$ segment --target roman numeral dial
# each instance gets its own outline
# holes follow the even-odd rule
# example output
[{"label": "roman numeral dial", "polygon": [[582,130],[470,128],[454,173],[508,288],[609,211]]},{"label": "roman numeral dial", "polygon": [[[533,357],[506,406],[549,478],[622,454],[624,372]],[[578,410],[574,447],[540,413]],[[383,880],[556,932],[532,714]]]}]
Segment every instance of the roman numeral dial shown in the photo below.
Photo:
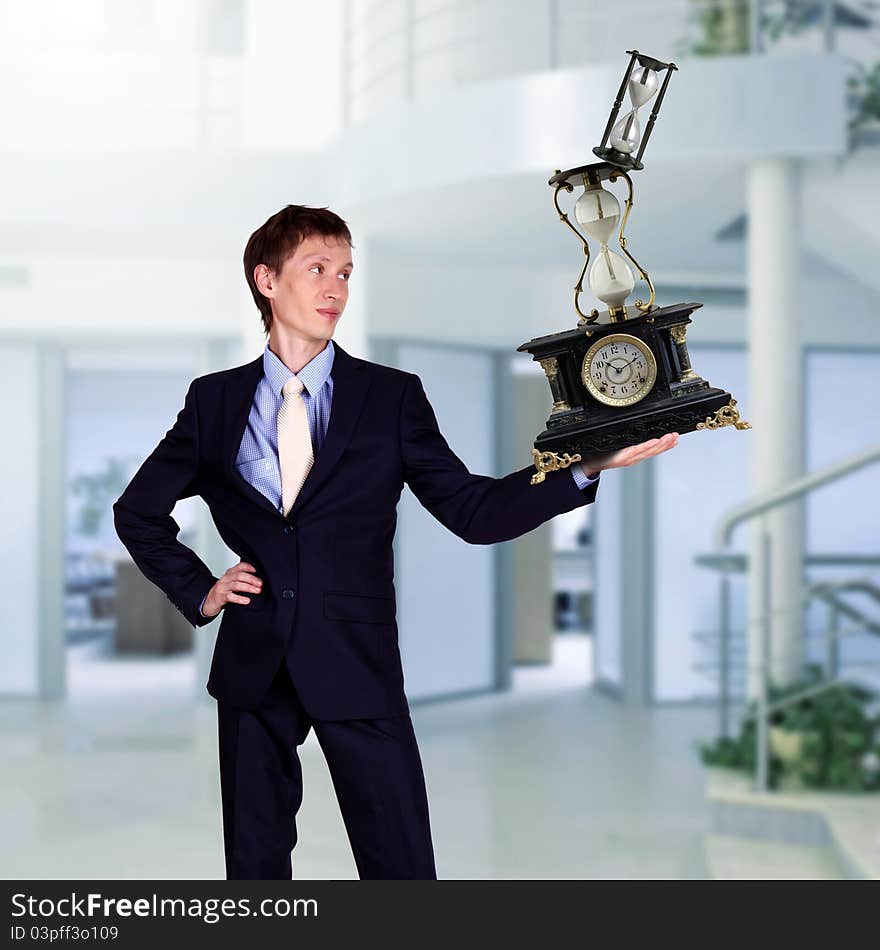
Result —
[{"label": "roman numeral dial", "polygon": [[646,343],[629,334],[611,334],[595,342],[587,351],[584,357],[582,369],[582,380],[589,393],[598,401],[610,406],[629,406],[643,399],[653,387],[657,373],[656,359]]}]

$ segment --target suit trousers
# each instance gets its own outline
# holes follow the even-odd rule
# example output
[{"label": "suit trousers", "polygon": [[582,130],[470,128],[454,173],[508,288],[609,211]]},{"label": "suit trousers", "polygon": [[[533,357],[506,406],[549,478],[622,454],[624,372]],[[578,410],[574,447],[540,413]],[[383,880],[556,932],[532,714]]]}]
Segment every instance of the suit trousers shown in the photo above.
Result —
[{"label": "suit trousers", "polygon": [[424,775],[410,716],[332,721],[311,719],[303,708],[286,665],[283,661],[265,697],[256,709],[241,709],[218,701],[218,737],[224,843],[227,879],[292,879],[291,853],[297,841],[296,815],[303,798],[302,771],[297,750],[314,728],[328,766],[360,879],[436,879]]}]

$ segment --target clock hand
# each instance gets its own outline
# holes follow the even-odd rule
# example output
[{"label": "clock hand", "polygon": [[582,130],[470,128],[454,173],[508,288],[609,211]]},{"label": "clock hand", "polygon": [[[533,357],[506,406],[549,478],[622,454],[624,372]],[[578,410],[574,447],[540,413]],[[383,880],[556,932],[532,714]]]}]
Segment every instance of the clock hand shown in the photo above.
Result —
[{"label": "clock hand", "polygon": [[640,358],[637,356],[633,358],[633,359],[619,367],[612,363],[609,363],[609,366],[615,369],[618,374],[622,373],[624,369],[625,369],[632,365],[632,363]]}]

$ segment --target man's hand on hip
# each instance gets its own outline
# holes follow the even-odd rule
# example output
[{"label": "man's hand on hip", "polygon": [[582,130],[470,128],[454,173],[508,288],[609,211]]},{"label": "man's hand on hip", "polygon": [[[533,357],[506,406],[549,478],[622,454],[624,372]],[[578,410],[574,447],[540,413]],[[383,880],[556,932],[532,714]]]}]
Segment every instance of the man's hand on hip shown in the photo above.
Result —
[{"label": "man's hand on hip", "polygon": [[247,592],[260,593],[262,589],[262,580],[256,576],[256,568],[247,562],[242,561],[227,570],[223,575],[213,586],[205,599],[202,610],[205,617],[215,617],[226,603],[233,603],[246,604],[250,602],[250,598],[246,596],[241,596],[241,592]]}]

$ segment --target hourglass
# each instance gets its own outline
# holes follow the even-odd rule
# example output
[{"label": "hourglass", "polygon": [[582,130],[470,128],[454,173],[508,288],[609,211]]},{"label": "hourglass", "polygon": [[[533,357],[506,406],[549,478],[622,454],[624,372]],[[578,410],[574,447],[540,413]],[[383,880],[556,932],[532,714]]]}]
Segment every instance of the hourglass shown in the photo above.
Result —
[{"label": "hourglass", "polygon": [[620,205],[617,197],[597,183],[588,187],[576,202],[574,212],[575,218],[587,234],[600,245],[600,251],[589,272],[588,285],[595,296],[608,305],[610,315],[615,316],[624,312],[623,304],[635,287],[635,278],[625,259],[608,248],[609,239],[616,233],[620,219]]},{"label": "hourglass", "polygon": [[[585,260],[574,290],[574,307],[580,319],[579,325],[595,323],[600,311],[593,309],[588,316],[580,308],[579,301],[590,260],[590,250],[586,239],[559,206],[559,191],[572,192],[576,185],[583,185],[584,191],[577,199],[574,210],[575,219],[585,232],[599,244],[599,251],[589,271],[588,284],[594,295],[607,306],[610,322],[628,319],[626,301],[635,286],[636,277],[630,263],[648,285],[650,292],[647,302],[636,300],[632,315],[649,313],[654,306],[655,294],[650,277],[627,250],[624,230],[632,205],[633,187],[628,172],[643,169],[641,159],[675,64],[663,62],[630,49],[630,59],[605,129],[601,145],[592,149],[603,161],[555,173],[548,183],[555,187],[554,204],[561,221],[573,231],[582,243]],[[627,185],[626,210],[621,220],[621,206],[616,196],[602,185],[603,181],[614,182],[622,177]],[[638,114],[639,109],[653,99],[654,105],[643,137]],[[626,91],[633,107],[621,120],[617,120]],[[619,228],[618,241],[622,254],[610,250],[609,243]],[[662,72],[666,74],[661,85],[660,76]]]},{"label": "hourglass", "polygon": [[[648,285],[650,292],[649,301],[636,300],[633,313],[648,313],[654,305],[655,293],[650,277],[627,249],[624,230],[632,205],[632,182],[628,174],[615,166],[604,162],[554,174],[549,183],[556,186],[553,200],[561,221],[571,229],[582,243],[585,260],[574,289],[574,308],[580,319],[579,325],[594,323],[599,317],[599,311],[595,309],[586,315],[580,308],[579,299],[583,291],[583,280],[590,262],[590,249],[586,238],[572,223],[559,204],[559,193],[564,190],[570,192],[574,190],[573,180],[583,185],[584,191],[575,202],[574,215],[577,222],[599,245],[599,252],[589,272],[588,280],[589,288],[597,298],[607,305],[609,318],[612,322],[628,318],[626,300],[633,291],[636,278],[627,261],[632,263],[640,276]],[[625,212],[621,221],[621,206],[616,196],[601,185],[606,180],[612,183],[622,176],[628,187]],[[609,248],[609,242],[615,234],[624,257]]]},{"label": "hourglass", "polygon": [[[602,142],[592,150],[599,157],[626,170],[639,170],[643,168],[641,159],[662,102],[672,71],[678,69],[674,63],[665,63],[633,50],[627,52],[631,57],[605,129]],[[641,134],[638,110],[656,95],[659,88],[658,94],[643,138]],[[621,119],[616,121],[627,90],[632,106],[630,112]],[[666,74],[661,88],[659,74],[664,70]],[[638,147],[638,154],[632,155]]]},{"label": "hourglass", "polygon": [[[712,431],[732,425],[739,430],[751,428],[739,415],[736,401],[729,392],[711,385],[692,366],[686,343],[686,331],[699,302],[685,302],[656,307],[653,282],[628,249],[624,231],[634,202],[631,173],[643,169],[642,158],[674,66],[629,49],[630,59],[599,146],[592,150],[599,161],[555,173],[548,183],[553,189],[553,203],[561,221],[579,238],[585,259],[574,289],[574,308],[579,317],[577,327],[536,337],[516,348],[531,355],[545,371],[553,400],[545,430],[538,435],[531,450],[535,469],[531,484],[541,484],[548,473],[594,455],[600,455],[673,432]],[[590,290],[608,309],[582,312],[579,301],[586,277]],[[561,192],[571,193],[582,188],[574,204],[572,221],[559,204]],[[649,298],[626,305],[639,277],[649,286]],[[625,211],[610,186],[621,179],[626,183]],[[638,110],[650,102],[654,104],[643,134]],[[620,119],[620,109],[627,92],[632,108]],[[592,262],[589,240],[598,246]]]}]

